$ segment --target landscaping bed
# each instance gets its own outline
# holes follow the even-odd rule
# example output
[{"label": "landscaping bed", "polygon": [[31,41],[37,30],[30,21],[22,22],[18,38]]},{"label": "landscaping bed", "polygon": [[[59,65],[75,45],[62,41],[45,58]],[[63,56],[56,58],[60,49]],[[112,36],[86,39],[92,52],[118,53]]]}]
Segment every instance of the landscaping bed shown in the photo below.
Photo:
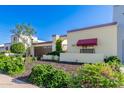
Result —
[{"label": "landscaping bed", "polygon": [[43,61],[37,61],[33,59],[35,58],[30,57],[26,57],[23,61],[23,57],[21,56],[16,56],[10,57],[12,56],[7,56],[1,55],[0,58],[0,71],[4,73],[13,77],[13,78],[21,80],[38,86],[38,87],[45,88],[87,88],[101,88],[120,87],[124,85],[124,75],[120,70],[121,65],[122,65],[120,60],[118,57],[114,56],[106,57],[104,62],[103,63],[89,64],[70,63],[62,62]]},{"label": "landscaping bed", "polygon": [[27,82],[27,79],[30,73],[31,73],[31,69],[36,65],[41,64],[50,64],[57,68],[63,69],[64,70],[70,73],[75,73],[77,69],[77,68],[81,66],[81,64],[75,64],[65,63],[61,63],[49,61],[36,61],[38,62],[25,63],[26,67],[25,65],[26,69],[23,75],[21,75],[13,76],[16,78]]}]

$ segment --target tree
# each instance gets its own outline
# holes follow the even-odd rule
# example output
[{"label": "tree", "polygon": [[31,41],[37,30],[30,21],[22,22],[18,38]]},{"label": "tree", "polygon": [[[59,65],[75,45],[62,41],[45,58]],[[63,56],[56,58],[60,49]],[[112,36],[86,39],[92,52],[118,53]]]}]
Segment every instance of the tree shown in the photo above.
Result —
[{"label": "tree", "polygon": [[[23,43],[27,45],[27,49],[26,54],[28,54],[28,53],[32,47],[33,40],[32,36],[37,33],[35,31],[33,28],[30,24],[17,24],[15,28],[11,30],[12,33],[20,38],[23,42]],[[30,40],[30,45],[25,38],[21,37],[21,35],[27,36]]]},{"label": "tree", "polygon": [[36,34],[36,32],[33,27],[29,24],[24,24],[22,25],[24,29],[23,34],[23,35],[27,36],[30,40],[31,42],[30,43],[32,44],[29,45],[27,49],[28,49],[27,52],[30,51],[31,51],[32,47],[33,40],[32,36]]},{"label": "tree", "polygon": [[19,24],[17,24],[14,29],[11,30],[11,32],[15,35],[16,35],[20,37],[20,36],[23,32],[23,26]]},{"label": "tree", "polygon": [[12,53],[23,54],[25,51],[25,45],[22,43],[14,43],[16,44],[12,44],[10,48],[10,49]]},{"label": "tree", "polygon": [[58,39],[56,42],[56,51],[61,52],[62,52],[62,45],[63,39]]}]

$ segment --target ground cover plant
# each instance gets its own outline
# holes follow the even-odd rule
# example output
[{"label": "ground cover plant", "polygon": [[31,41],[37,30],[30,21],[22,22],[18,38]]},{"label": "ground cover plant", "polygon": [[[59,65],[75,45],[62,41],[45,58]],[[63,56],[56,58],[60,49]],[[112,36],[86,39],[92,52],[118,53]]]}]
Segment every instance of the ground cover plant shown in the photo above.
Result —
[{"label": "ground cover plant", "polygon": [[2,55],[0,55],[0,71],[7,74],[12,76],[16,75],[21,74],[25,71],[25,68],[23,60],[21,57],[13,57]]}]

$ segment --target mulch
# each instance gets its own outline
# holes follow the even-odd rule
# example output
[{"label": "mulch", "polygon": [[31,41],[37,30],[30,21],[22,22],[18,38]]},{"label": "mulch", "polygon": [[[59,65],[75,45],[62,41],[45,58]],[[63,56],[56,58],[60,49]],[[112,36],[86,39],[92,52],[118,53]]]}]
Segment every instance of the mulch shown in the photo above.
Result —
[{"label": "mulch", "polygon": [[26,65],[25,68],[26,66],[26,70],[23,75],[19,75],[14,77],[23,81],[27,82],[27,79],[31,72],[31,70],[35,65],[40,64],[50,64],[59,69],[62,69],[66,71],[67,72],[71,73],[75,73],[76,71],[82,64],[66,63],[66,62],[61,63],[63,62],[59,62],[45,61],[36,61],[38,62],[33,62],[29,63],[29,62],[24,64]]}]

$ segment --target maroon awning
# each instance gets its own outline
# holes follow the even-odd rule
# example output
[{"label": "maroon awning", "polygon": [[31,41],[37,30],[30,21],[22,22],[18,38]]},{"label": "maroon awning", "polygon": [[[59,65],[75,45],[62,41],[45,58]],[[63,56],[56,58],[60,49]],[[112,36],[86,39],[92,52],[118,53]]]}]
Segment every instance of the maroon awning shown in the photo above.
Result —
[{"label": "maroon awning", "polygon": [[94,38],[90,39],[84,39],[78,40],[77,45],[78,46],[92,46],[97,45],[97,38]]}]

